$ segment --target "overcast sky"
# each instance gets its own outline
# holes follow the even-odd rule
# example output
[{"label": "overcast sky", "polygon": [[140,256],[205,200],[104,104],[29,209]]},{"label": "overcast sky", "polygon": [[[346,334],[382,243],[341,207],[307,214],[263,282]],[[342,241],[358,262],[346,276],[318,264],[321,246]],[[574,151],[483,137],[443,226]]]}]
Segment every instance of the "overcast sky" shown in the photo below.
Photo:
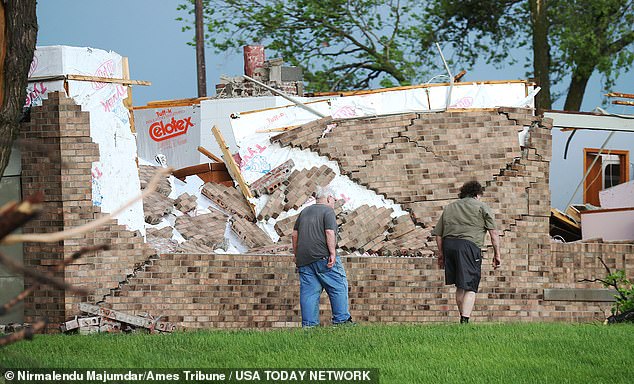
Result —
[{"label": "overcast sky", "polygon": [[[181,32],[182,23],[174,19],[188,16],[182,12],[175,11],[181,0],[38,0],[38,46],[53,45],[85,46],[113,51],[128,57],[132,79],[152,81],[150,87],[136,86],[133,91],[134,105],[145,105],[148,101],[197,97],[195,48],[186,44],[192,39],[193,31]],[[221,75],[237,76],[243,73],[242,54],[233,52],[217,54],[208,48],[206,54],[207,76],[207,93],[212,96],[215,92],[215,86]],[[525,79],[525,70],[520,65],[499,69],[483,64],[479,64],[474,68],[469,69],[465,81],[502,80]],[[590,110],[604,102],[599,76],[594,75],[587,90],[582,109]],[[618,78],[614,91],[634,93],[634,70]],[[609,110],[616,113],[634,113],[634,107],[606,105]],[[555,109],[563,107],[563,98],[554,104]],[[565,89],[566,83],[555,86],[560,91]],[[461,68],[451,69],[457,73]]]}]

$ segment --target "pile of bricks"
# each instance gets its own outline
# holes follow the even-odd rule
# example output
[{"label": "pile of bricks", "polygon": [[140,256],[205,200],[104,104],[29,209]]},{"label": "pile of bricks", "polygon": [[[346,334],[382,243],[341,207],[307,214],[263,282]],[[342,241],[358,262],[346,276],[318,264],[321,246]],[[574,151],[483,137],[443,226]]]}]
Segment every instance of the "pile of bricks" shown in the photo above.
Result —
[{"label": "pile of bricks", "polygon": [[411,256],[428,257],[434,255],[431,246],[433,240],[430,236],[430,230],[416,225],[409,215],[404,215],[393,219],[392,225],[388,230],[387,239],[381,244],[381,248],[376,252],[380,255],[389,256]]},{"label": "pile of bricks", "polygon": [[183,213],[189,212],[193,210],[197,207],[197,200],[196,196],[190,195],[187,193],[183,193],[174,200],[174,204],[177,209]]},{"label": "pile of bricks", "polygon": [[286,238],[290,239],[291,233],[292,235],[294,225],[298,215],[293,215],[277,221],[274,227],[278,235],[282,238]]},{"label": "pile of bricks", "polygon": [[178,251],[179,247],[178,242],[172,239],[173,233],[173,229],[171,226],[167,226],[160,229],[154,228],[148,228],[146,231],[146,243],[155,249],[157,253],[161,254],[166,253],[173,253]]},{"label": "pile of bricks", "polygon": [[281,187],[291,174],[292,169],[294,166],[294,161],[290,159],[274,168],[265,175],[259,179],[250,184],[250,189],[255,197],[259,197],[265,194],[271,194]]},{"label": "pile of bricks", "polygon": [[60,329],[63,332],[78,330],[80,334],[103,333],[118,333],[123,331],[128,332],[143,329],[151,333],[158,333],[173,332],[177,327],[173,324],[162,321],[147,314],[143,317],[130,315],[126,313],[115,311],[105,307],[101,307],[85,303],[81,303],[79,307],[81,311],[93,316],[74,317],[74,319],[61,324]]},{"label": "pile of bricks", "polygon": [[254,221],[255,218],[248,203],[242,194],[235,188],[213,183],[206,183],[203,187],[201,193],[212,201],[228,213],[234,215],[244,218],[250,221]]},{"label": "pile of bricks", "polygon": [[168,239],[172,238],[173,233],[173,229],[171,226],[167,226],[160,229],[154,228],[148,228],[146,231],[146,236],[149,237],[163,238]]},{"label": "pile of bricks", "polygon": [[335,178],[335,172],[326,165],[298,171],[293,171],[286,182],[285,201],[284,210],[297,209],[305,203],[314,193],[318,186],[326,186]]},{"label": "pile of bricks", "polygon": [[362,253],[366,251],[378,250],[382,241],[385,239],[387,230],[392,222],[391,216],[393,210],[382,207],[378,207],[363,205],[353,211],[347,214],[343,218],[343,223],[339,234],[341,238],[338,244],[341,248],[352,252],[357,250]]},{"label": "pile of bricks", "polygon": [[[149,165],[139,165],[139,170],[140,186],[142,190],[146,188],[147,185],[154,175],[156,173],[157,167]],[[171,185],[169,181],[169,176],[166,176],[160,179],[158,186],[157,184],[156,192],[165,196],[169,196],[171,192]]]},{"label": "pile of bricks", "polygon": [[174,206],[174,200],[171,199],[161,194],[155,192],[148,195],[143,198],[143,206],[145,222],[152,225],[158,224],[162,220],[164,216],[171,212]]},{"label": "pile of bricks", "polygon": [[[269,60],[265,60],[261,66],[255,67],[251,73],[245,69],[245,72],[254,78],[270,87],[281,91],[288,95],[300,96],[304,95],[303,88],[302,73],[300,68],[285,66],[282,59],[273,59]],[[252,82],[247,80],[241,76],[236,77],[223,77],[220,84],[216,84],[216,98],[232,98],[241,97],[264,96],[272,95],[271,91]]]},{"label": "pile of bricks", "polygon": [[272,244],[270,237],[261,229],[256,224],[238,216],[233,218],[231,222],[232,229],[245,244],[250,248],[255,248],[268,246]]},{"label": "pile of bricks", "polygon": [[258,215],[258,220],[262,220],[266,221],[272,218],[276,218],[283,212],[285,207],[286,193],[286,189],[277,189],[270,194],[266,203]]},{"label": "pile of bricks", "polygon": [[178,246],[174,253],[200,253],[205,254],[210,253],[214,253],[216,248],[222,248],[217,244],[213,244],[206,240],[207,239],[192,238],[178,245]]},{"label": "pile of bricks", "polygon": [[182,236],[188,240],[198,240],[212,248],[223,241],[226,227],[227,218],[221,212],[212,212],[192,217],[188,215],[184,215],[176,218],[175,227]]}]

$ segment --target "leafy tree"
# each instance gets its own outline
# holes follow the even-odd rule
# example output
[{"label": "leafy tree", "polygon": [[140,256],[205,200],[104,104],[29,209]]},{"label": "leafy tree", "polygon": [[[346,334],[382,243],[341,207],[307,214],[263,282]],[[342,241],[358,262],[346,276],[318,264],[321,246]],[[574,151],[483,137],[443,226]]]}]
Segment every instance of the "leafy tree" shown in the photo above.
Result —
[{"label": "leafy tree", "polygon": [[0,3],[0,21],[4,27],[0,32],[0,160],[0,179],[9,160],[12,144],[17,135],[22,109],[25,102],[28,74],[35,47],[37,32],[36,2],[32,0],[14,0]]},{"label": "leafy tree", "polygon": [[427,8],[427,14],[433,24],[438,25],[437,33],[440,38],[451,42],[462,59],[471,64],[482,53],[489,63],[508,64],[509,50],[527,47],[532,49],[532,74],[542,88],[537,100],[539,109],[552,109],[552,100],[558,96],[551,93],[551,85],[570,77],[564,109],[579,111],[589,78],[596,70],[603,75],[606,89],[610,87],[621,72],[628,70],[634,59],[634,2],[629,0],[435,0]]},{"label": "leafy tree", "polygon": [[[433,41],[431,30],[417,21],[418,2],[407,0],[232,0],[211,1],[206,0],[204,4],[204,14],[207,27],[206,41],[219,52],[240,47],[247,44],[260,43],[292,64],[303,68],[305,78],[308,82],[308,89],[317,91],[366,88],[372,81],[379,81],[382,86],[403,85],[426,80],[427,73],[421,70],[433,60],[437,60],[437,53],[426,54]],[[188,0],[178,8],[193,14],[194,0]],[[182,30],[191,29],[191,25],[186,24]]]}]

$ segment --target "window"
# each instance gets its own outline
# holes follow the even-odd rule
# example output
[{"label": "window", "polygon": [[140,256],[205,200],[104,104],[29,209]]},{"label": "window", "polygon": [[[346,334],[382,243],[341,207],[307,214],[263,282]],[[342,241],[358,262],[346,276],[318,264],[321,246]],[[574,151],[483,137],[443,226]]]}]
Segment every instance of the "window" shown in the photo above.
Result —
[{"label": "window", "polygon": [[596,206],[600,206],[599,191],[629,181],[629,151],[619,150],[603,150],[599,155],[599,149],[584,148],[584,175],[588,174],[584,183],[584,193],[583,195],[584,203],[588,203]]}]

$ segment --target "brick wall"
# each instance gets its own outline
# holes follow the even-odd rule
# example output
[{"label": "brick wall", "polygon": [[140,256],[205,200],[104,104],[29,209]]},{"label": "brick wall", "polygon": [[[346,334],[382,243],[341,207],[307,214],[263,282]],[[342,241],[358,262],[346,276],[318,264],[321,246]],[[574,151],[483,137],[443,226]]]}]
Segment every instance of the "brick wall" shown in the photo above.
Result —
[{"label": "brick wall", "polygon": [[[291,255],[166,254],[159,258],[106,300],[113,309],[138,314],[147,312],[187,328],[279,328],[300,326],[299,284]],[[634,270],[634,244],[595,244],[553,245],[553,253],[547,245],[530,250],[530,254],[504,259],[502,268],[494,272],[488,262],[483,267],[483,277],[473,316],[474,321],[512,322],[540,321],[590,322],[604,320],[611,306],[607,303],[544,301],[544,288],[597,288],[596,284],[576,282],[580,279],[603,276],[605,272],[595,256],[610,254],[606,259],[610,266]],[[429,257],[373,257],[349,256],[343,258],[349,281],[351,312],[354,319],[362,322],[385,323],[454,322],[458,317],[454,302],[453,289],[444,285],[443,274],[436,266],[436,260]],[[320,304],[322,324],[329,324],[330,310],[325,293]]]},{"label": "brick wall", "polygon": [[[70,99],[56,92],[49,94],[42,106],[32,108],[30,122],[22,124],[20,134],[22,145],[22,187],[23,197],[44,190],[45,200],[43,213],[24,228],[24,233],[50,233],[80,226],[101,216],[100,209],[92,205],[92,186],[91,163],[99,159],[99,146],[91,141],[89,115]],[[90,290],[90,296],[81,297],[73,293],[47,287],[41,288],[25,301],[25,321],[29,322],[38,317],[47,317],[52,323],[61,322],[78,313],[78,303],[83,301],[98,302],[130,274],[138,266],[146,262],[152,253],[138,233],[129,231],[112,219],[107,225],[81,236],[56,243],[25,243],[24,248],[24,264],[42,271],[50,271],[51,267],[86,245],[108,244],[112,249],[83,257],[56,274],[67,282]],[[25,286],[31,285],[32,281],[25,279]]]},{"label": "brick wall", "polygon": [[[366,186],[398,202],[410,212],[410,219],[398,219],[383,242],[354,229],[356,238],[368,240],[367,247],[391,256],[406,247],[423,257],[343,256],[350,283],[351,312],[356,320],[385,323],[454,321],[457,316],[451,288],[443,285],[442,272],[435,267],[434,244],[427,237],[443,206],[456,199],[457,188],[465,179],[475,177],[486,184],[485,200],[493,209],[502,234],[502,268],[494,272],[487,261],[473,319],[493,321],[590,321],[604,319],[610,303],[544,300],[544,289],[571,288],[598,288],[597,284],[577,282],[606,274],[597,257],[602,256],[611,268],[625,269],[629,276],[634,269],[634,244],[562,244],[550,243],[548,173],[551,148],[549,121],[536,118],[526,109],[499,109],[474,112],[452,112],[428,115],[407,114],[380,118],[341,121],[322,139],[321,132],[334,121],[324,118],[277,137],[282,144],[311,149],[338,162],[342,170]],[[167,254],[154,258],[139,236],[112,222],[98,231],[55,244],[25,244],[25,264],[44,271],[84,245],[109,244],[114,249],[82,258],[58,274],[67,281],[93,290],[87,298],[49,288],[42,289],[26,301],[26,321],[45,315],[53,322],[61,322],[76,314],[79,301],[99,302],[130,314],[150,313],[185,327],[200,328],[290,327],[300,325],[297,275],[286,246],[264,246],[281,253],[273,255]],[[33,108],[31,122],[22,126],[24,195],[43,189],[47,195],[45,214],[25,228],[25,232],[53,232],[83,224],[101,215],[91,198],[91,163],[98,158],[98,148],[91,140],[87,113],[59,94],[51,94],[42,107]],[[515,135],[526,125],[530,125],[528,146],[521,149]],[[329,308],[325,294],[322,299],[322,322],[328,323]]]},{"label": "brick wall", "polygon": [[[531,109],[501,109],[421,115],[409,114],[381,118],[335,121],[337,126],[322,139],[321,132],[334,121],[322,119],[275,137],[281,144],[310,149],[337,161],[342,170],[360,183],[400,203],[409,210],[416,226],[405,219],[399,221],[408,235],[376,244],[369,238],[372,248],[385,255],[399,253],[399,247],[418,247],[414,253],[424,257],[379,257],[343,256],[350,285],[351,314],[358,321],[394,323],[455,321],[458,317],[451,288],[443,285],[443,272],[437,269],[433,255],[435,244],[427,237],[443,207],[455,199],[458,188],[466,179],[475,178],[486,184],[485,201],[493,208],[501,233],[503,267],[494,272],[490,265],[491,246],[486,252],[481,289],[473,317],[481,321],[602,321],[609,312],[610,304],[605,302],[559,301],[544,300],[544,289],[571,288],[601,288],[597,284],[577,282],[606,275],[596,257],[602,256],[611,268],[625,269],[630,276],[634,268],[634,244],[558,244],[550,242],[548,173],[551,150],[550,121],[533,117]],[[290,327],[300,325],[298,282],[291,255],[164,255],[105,300],[116,310],[167,316],[168,321],[192,328]],[[521,148],[518,143],[517,132],[530,125],[528,146]],[[321,320],[327,324],[330,313],[327,298],[323,294],[321,304]]]}]

